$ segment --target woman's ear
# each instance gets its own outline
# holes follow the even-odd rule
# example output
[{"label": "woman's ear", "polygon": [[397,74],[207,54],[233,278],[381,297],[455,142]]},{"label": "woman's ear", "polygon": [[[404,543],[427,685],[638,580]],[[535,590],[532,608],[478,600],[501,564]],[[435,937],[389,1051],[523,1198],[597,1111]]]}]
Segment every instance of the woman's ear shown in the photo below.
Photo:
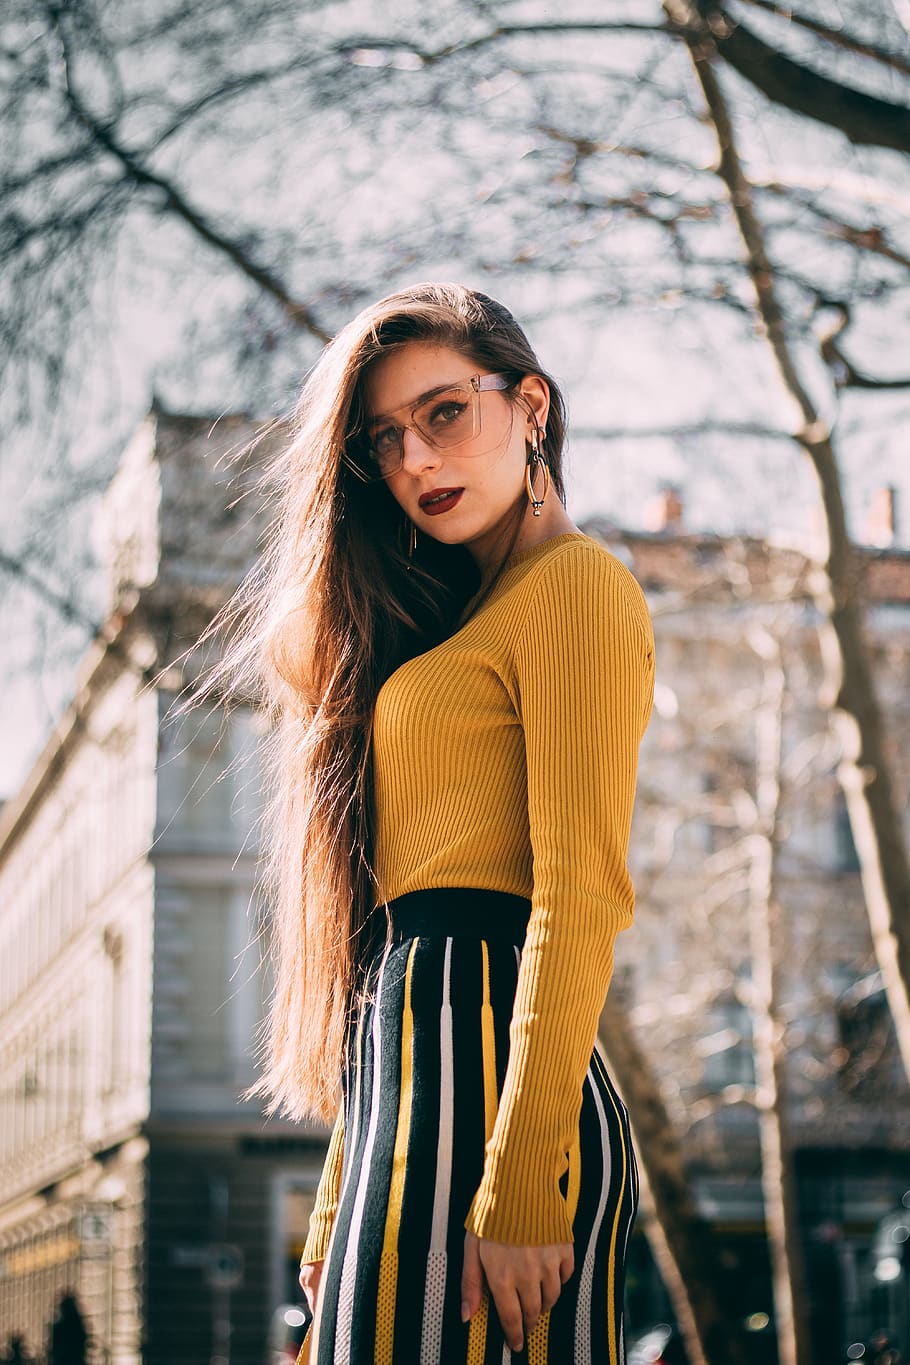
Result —
[{"label": "woman's ear", "polygon": [[549,410],[550,396],[548,383],[540,376],[531,374],[523,377],[518,390],[528,411],[530,417],[541,431],[545,430]]}]

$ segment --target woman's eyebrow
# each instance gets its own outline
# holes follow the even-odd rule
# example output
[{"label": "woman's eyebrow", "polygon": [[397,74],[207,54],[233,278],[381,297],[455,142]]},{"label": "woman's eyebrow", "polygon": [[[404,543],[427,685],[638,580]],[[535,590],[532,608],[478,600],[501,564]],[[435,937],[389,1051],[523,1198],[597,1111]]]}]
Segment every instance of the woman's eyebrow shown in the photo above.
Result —
[{"label": "woman's eyebrow", "polygon": [[422,393],[415,398],[406,402],[388,413],[375,415],[368,418],[368,424],[372,425],[384,421],[407,409],[412,409],[422,402],[445,390],[457,386],[460,381],[448,381],[432,388]]}]

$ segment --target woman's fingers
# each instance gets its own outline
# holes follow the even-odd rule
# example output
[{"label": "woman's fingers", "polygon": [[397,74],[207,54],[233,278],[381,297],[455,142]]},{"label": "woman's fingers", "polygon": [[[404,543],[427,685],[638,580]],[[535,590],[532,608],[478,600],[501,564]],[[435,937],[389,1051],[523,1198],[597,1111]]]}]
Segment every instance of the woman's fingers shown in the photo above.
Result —
[{"label": "woman's fingers", "polygon": [[561,1276],[561,1267],[554,1264],[547,1267],[542,1279],[541,1288],[541,1312],[548,1312],[558,1300],[564,1281]]},{"label": "woman's fingers", "polygon": [[475,1238],[471,1254],[476,1256],[492,1296],[505,1338],[512,1351],[521,1351],[525,1333],[534,1330],[542,1312],[549,1311],[558,1299],[562,1286],[573,1272],[574,1256],[571,1244],[557,1244],[545,1246],[516,1246]]},{"label": "woman's fingers", "polygon": [[462,1300],[462,1321],[467,1322],[474,1314],[480,1305],[483,1289],[483,1272],[479,1255],[477,1237],[470,1232],[466,1234],[461,1296]]},{"label": "woman's fingers", "polygon": [[300,1268],[299,1277],[299,1282],[308,1303],[311,1313],[315,1315],[316,1302],[323,1263],[319,1262],[303,1263]]},{"label": "woman's fingers", "polygon": [[494,1284],[488,1279],[489,1287],[504,1336],[511,1351],[518,1353],[522,1349],[524,1338],[524,1317],[522,1303],[514,1286],[505,1281]]},{"label": "woman's fingers", "polygon": [[530,1333],[536,1325],[541,1313],[543,1304],[542,1283],[538,1279],[519,1289],[519,1297],[525,1333]]}]

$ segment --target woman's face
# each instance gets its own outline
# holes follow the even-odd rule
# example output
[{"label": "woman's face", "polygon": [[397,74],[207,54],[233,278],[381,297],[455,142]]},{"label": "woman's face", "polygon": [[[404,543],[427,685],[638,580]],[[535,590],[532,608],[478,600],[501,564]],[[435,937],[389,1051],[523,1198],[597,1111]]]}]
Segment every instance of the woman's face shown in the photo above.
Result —
[{"label": "woman's face", "polygon": [[[547,383],[538,376],[526,376],[518,387],[519,401],[511,394],[493,390],[479,392],[480,432],[455,448],[439,449],[410,427],[402,430],[403,459],[400,468],[385,477],[390,492],[419,531],[446,544],[464,544],[481,564],[493,553],[519,498],[523,497],[527,446],[536,425],[545,428],[549,398]],[[375,432],[377,419],[394,414],[393,426],[401,427],[409,418],[409,409],[425,395],[448,384],[493,372],[456,349],[429,342],[412,342],[372,363],[366,373],[364,393],[368,421]]]}]

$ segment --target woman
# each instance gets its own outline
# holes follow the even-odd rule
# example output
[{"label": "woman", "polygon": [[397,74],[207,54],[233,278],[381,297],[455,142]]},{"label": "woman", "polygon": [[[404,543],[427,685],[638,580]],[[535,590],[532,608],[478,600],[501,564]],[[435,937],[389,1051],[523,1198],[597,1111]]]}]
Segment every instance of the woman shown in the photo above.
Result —
[{"label": "woman", "polygon": [[564,403],[511,314],[493,300],[463,287],[433,284],[407,289],[362,312],[330,345],[304,389],[295,440],[276,470],[284,501],[245,647],[260,649],[275,717],[273,828],[270,849],[277,914],[276,988],[264,1089],[293,1114],[338,1112],[301,1266],[300,1282],[315,1311],[309,1361],[437,1365],[515,1359],[555,1363],[622,1360],[623,1260],[636,1201],[636,1176],[625,1114],[594,1043],[619,931],[632,921],[633,893],[625,863],[638,750],[653,698],[653,640],[642,592],[623,565],[574,527],[563,505]]}]

